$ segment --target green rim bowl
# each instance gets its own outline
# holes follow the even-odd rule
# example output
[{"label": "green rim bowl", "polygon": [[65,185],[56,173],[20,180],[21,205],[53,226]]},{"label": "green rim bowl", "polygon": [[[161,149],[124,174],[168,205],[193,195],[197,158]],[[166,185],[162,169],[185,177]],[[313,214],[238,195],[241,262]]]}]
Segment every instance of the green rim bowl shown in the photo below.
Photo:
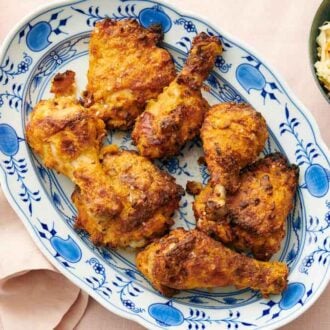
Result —
[{"label": "green rim bowl", "polygon": [[317,46],[316,39],[320,32],[319,27],[324,24],[325,21],[330,21],[330,0],[324,0],[319,7],[314,17],[311,28],[310,32],[309,41],[309,52],[312,71],[315,79],[319,88],[326,100],[330,103],[330,96],[327,94],[329,93],[318,78],[316,74],[316,69],[315,71],[314,63],[318,61],[317,50]]}]

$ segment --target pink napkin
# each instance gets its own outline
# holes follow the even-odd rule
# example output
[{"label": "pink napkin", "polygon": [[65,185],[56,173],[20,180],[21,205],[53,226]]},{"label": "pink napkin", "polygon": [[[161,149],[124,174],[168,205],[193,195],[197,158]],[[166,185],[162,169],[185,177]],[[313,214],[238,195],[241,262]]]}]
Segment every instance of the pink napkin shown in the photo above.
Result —
[{"label": "pink napkin", "polygon": [[[138,324],[121,318],[109,312],[56,271],[42,255],[34,244],[21,222],[5,200],[0,187],[0,329],[10,330],[23,329],[76,329],[81,330],[98,329],[143,329]],[[187,10],[204,16],[214,23],[254,48],[283,76],[298,97],[312,112],[319,125],[323,137],[328,145],[330,144],[330,111],[329,106],[318,90],[311,73],[307,51],[308,43],[308,35],[313,16],[322,0],[235,0],[188,0],[182,1],[164,0],[179,7],[182,11]],[[286,330],[309,329],[330,330],[330,315],[327,310],[330,299],[330,287],[328,287],[318,301],[301,317],[285,327]],[[45,0],[13,0],[9,2],[0,0],[0,44],[12,27],[29,12],[41,4],[45,4]]]},{"label": "pink napkin", "polygon": [[89,296],[83,292],[62,275],[58,273],[39,251],[12,209],[8,205],[2,192],[0,192],[0,257],[0,320],[4,329],[54,329],[73,329],[80,320],[86,308]]}]

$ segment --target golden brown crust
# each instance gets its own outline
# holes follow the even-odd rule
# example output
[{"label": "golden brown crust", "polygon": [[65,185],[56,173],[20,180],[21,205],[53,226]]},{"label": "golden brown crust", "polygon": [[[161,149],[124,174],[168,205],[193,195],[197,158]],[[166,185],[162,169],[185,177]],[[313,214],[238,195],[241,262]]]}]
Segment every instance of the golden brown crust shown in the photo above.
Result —
[{"label": "golden brown crust", "polygon": [[75,96],[76,92],[75,77],[75,72],[71,71],[72,70],[68,70],[63,73],[60,73],[56,74],[52,82],[51,93],[54,93],[56,97],[57,96]]},{"label": "golden brown crust", "polygon": [[[62,91],[52,99],[40,101],[34,108],[30,116],[26,129],[27,142],[41,158],[46,166],[70,178],[83,191],[88,191],[88,205],[90,212],[103,216],[114,216],[120,211],[121,207],[120,200],[117,199],[113,191],[109,186],[99,160],[99,154],[103,138],[106,133],[104,124],[102,120],[98,119],[81,106],[76,100],[74,95],[66,96],[71,91],[74,84],[72,80],[72,74],[63,73],[57,75],[53,82],[53,91]],[[64,86],[68,87],[68,91],[64,90]],[[61,85],[60,89],[57,84]]]},{"label": "golden brown crust", "polygon": [[203,187],[202,183],[194,181],[187,181],[186,185],[186,189],[187,193],[194,196],[199,194],[202,191]]},{"label": "golden brown crust", "polygon": [[77,226],[86,229],[90,234],[92,239],[95,243],[112,247],[140,247],[145,245],[153,239],[161,236],[165,234],[173,223],[173,221],[171,217],[179,205],[179,201],[183,193],[183,189],[175,183],[175,179],[166,173],[161,171],[149,161],[133,151],[128,151],[120,150],[115,146],[112,145],[104,147],[101,151],[102,159],[102,167],[114,193],[121,206],[120,210],[112,217],[108,217],[104,219],[97,217],[89,212],[85,198],[91,198],[92,192],[88,191],[88,196],[84,196],[77,188],[72,197],[75,204],[78,210]]},{"label": "golden brown crust", "polygon": [[72,178],[74,171],[73,162],[78,162],[83,159],[88,164],[98,158],[98,154],[101,147],[102,141],[106,133],[104,123],[86,111],[77,101],[74,94],[75,83],[74,78],[74,73],[71,71],[67,71],[56,75],[52,84],[52,91],[56,93],[54,99],[45,100],[41,100],[34,108],[30,115],[26,130],[26,134],[27,142],[33,149],[43,160],[46,166],[54,169],[58,172]]},{"label": "golden brown crust", "polygon": [[292,208],[293,204],[293,198],[295,194],[298,182],[298,167],[295,165],[288,165],[287,160],[279,153],[275,153],[267,156],[244,169],[241,174],[241,187],[237,193],[227,197],[227,202],[230,207],[230,217],[234,224],[239,226],[256,234],[266,234],[282,228],[284,221]]},{"label": "golden brown crust", "polygon": [[260,291],[262,295],[267,296],[270,294],[279,294],[286,288],[287,284],[288,269],[285,263],[277,262],[261,262],[235,252],[224,246],[198,230],[185,231],[184,229],[180,228],[170,232],[170,234],[151,244],[142,251],[138,253],[136,261],[138,269],[142,272],[157,290],[166,295],[173,295],[178,290],[182,290],[200,288],[209,288],[233,285],[240,288],[244,288],[248,287]]},{"label": "golden brown crust", "polygon": [[200,90],[204,80],[211,70],[214,64],[215,57],[221,53],[221,46],[218,38],[207,36],[204,32],[195,38],[186,63],[182,71],[174,81],[158,96],[157,100],[149,101],[145,111],[138,117],[132,134],[132,138],[138,149],[141,154],[149,158],[158,158],[170,156],[177,154],[182,146],[198,134],[204,118],[205,113],[209,107],[207,101],[203,98]]},{"label": "golden brown crust", "polygon": [[[61,96],[67,94],[64,86],[70,90],[72,85],[72,75],[63,74],[53,81],[54,91],[62,91],[53,99],[41,101],[37,104],[32,112],[26,130],[27,142],[42,159],[46,166],[55,170],[69,177],[77,186],[72,198],[78,210],[77,226],[86,229],[95,243],[115,247],[141,247],[152,239],[165,233],[173,222],[171,216],[178,206],[183,190],[172,177],[156,168],[151,162],[138,155],[134,152],[120,151],[114,146],[108,146],[100,150],[105,131],[104,122],[82,107],[76,100],[74,96]],[[61,89],[56,85],[61,84]]]},{"label": "golden brown crust", "polygon": [[175,77],[175,68],[170,53],[156,45],[162,40],[161,30],[155,27],[146,29],[140,26],[136,20],[130,19],[119,20],[106,19],[97,23],[92,33],[90,44],[90,56],[87,91],[85,95],[85,105],[91,106],[91,110],[104,120],[109,128],[129,129],[133,124],[136,118],[144,109],[147,101],[156,97]]},{"label": "golden brown crust", "polygon": [[207,208],[209,200],[213,195],[213,190],[212,185],[208,184],[195,199],[193,205],[193,209],[194,213],[197,223],[197,228],[212,237],[219,239],[222,243],[227,244],[233,241],[234,237],[231,226],[227,220],[225,216],[227,210],[226,205],[222,205],[222,210],[225,212],[219,215],[221,216],[217,216],[217,212],[207,212]]},{"label": "golden brown crust", "polygon": [[177,80],[178,84],[182,84],[187,86],[191,89],[199,90],[203,85],[203,81],[206,79],[214,65],[215,57],[222,53],[222,46],[219,39],[215,36],[211,36],[203,32],[196,36],[193,40],[191,49],[189,55],[181,73],[178,75]]},{"label": "golden brown crust", "polygon": [[246,104],[226,103],[214,105],[207,113],[201,131],[201,136],[207,165],[211,175],[211,183],[216,184],[220,183],[230,192],[237,190],[239,186],[239,170],[253,162],[258,156],[263,148],[268,136],[267,128],[265,120],[260,113],[256,111],[250,106]]},{"label": "golden brown crust", "polygon": [[236,248],[240,250],[250,250],[256,258],[263,260],[269,260],[271,256],[279,250],[281,242],[285,234],[285,225],[286,219],[293,206],[293,200],[296,190],[298,182],[298,170],[297,166],[288,164],[286,159],[279,153],[275,153],[267,156],[242,170],[240,176],[240,188],[236,193],[227,195],[224,214],[213,220],[206,212],[207,203],[213,192],[213,188],[209,184],[196,199],[194,205],[195,216],[198,220],[197,227],[201,230],[218,238],[225,243],[229,243]]}]

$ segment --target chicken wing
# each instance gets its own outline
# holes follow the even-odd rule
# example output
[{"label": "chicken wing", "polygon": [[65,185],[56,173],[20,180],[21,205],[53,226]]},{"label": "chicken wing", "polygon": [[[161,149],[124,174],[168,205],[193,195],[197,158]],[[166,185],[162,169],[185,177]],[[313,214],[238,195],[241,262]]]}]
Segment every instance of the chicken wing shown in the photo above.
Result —
[{"label": "chicken wing", "polygon": [[104,120],[109,128],[129,129],[133,124],[136,118],[144,109],[147,101],[157,97],[168,84],[175,78],[175,67],[170,54],[164,49],[157,46],[162,40],[163,35],[160,26],[154,26],[145,30],[136,20],[129,19],[119,20],[106,19],[97,23],[91,36],[90,45],[90,54],[87,89],[85,93],[84,105],[91,107],[91,111],[95,112],[98,117]]},{"label": "chicken wing", "polygon": [[116,196],[120,200],[122,208],[120,212],[115,218],[111,219],[106,218],[102,219],[89,212],[85,198],[78,187],[74,191],[72,198],[78,210],[77,222],[77,226],[86,230],[91,236],[92,241],[97,244],[107,245],[111,247],[138,247],[145,246],[150,240],[165,234],[174,222],[171,217],[179,205],[179,200],[184,192],[183,188],[175,183],[175,179],[166,173],[161,171],[149,161],[135,152],[120,150],[114,145],[105,146],[101,151],[103,169],[107,177]]},{"label": "chicken wing", "polygon": [[138,118],[133,129],[132,138],[138,149],[141,155],[151,158],[160,158],[166,156],[171,156],[177,154],[182,146],[189,140],[193,138],[198,134],[204,118],[205,113],[209,107],[207,101],[203,98],[200,90],[204,80],[208,75],[214,65],[215,57],[221,54],[222,49],[220,42],[216,37],[202,33],[194,38],[191,50],[186,63],[183,69],[176,79],[160,94],[156,100],[152,100],[148,102],[146,109]]},{"label": "chicken wing", "polygon": [[260,113],[256,111],[250,106],[246,104],[223,103],[214,106],[208,111],[201,129],[201,137],[205,154],[205,158],[211,177],[211,185],[219,184],[223,185],[227,191],[233,192],[239,188],[239,170],[253,162],[261,152],[264,146],[268,136],[267,128],[265,120]]},{"label": "chicken wing", "polygon": [[267,296],[270,294],[279,294],[286,288],[287,284],[288,269],[285,263],[279,262],[264,262],[253,259],[233,251],[198,230],[185,231],[184,229],[180,228],[170,232],[168,236],[162,238],[146,247],[143,251],[138,253],[136,261],[138,269],[142,272],[155,288],[163,294],[169,296],[173,295],[179,290],[220,287],[224,286],[233,285],[239,288],[250,288],[260,291],[262,295]]},{"label": "chicken wing", "polygon": [[[229,194],[220,202],[214,199],[222,200],[220,196],[214,196],[214,190],[209,183],[194,202],[194,211],[198,229],[219,239],[224,243],[232,246],[239,250],[250,250],[257,259],[268,260],[279,250],[281,242],[285,234],[286,219],[293,206],[293,200],[298,182],[298,167],[294,165],[289,165],[284,157],[278,152],[267,156],[242,170],[240,176],[240,188],[233,194]],[[207,208],[212,208],[214,203],[222,206],[217,213],[208,212]]]},{"label": "chicken wing", "polygon": [[66,71],[65,73],[57,74],[53,80],[51,92],[55,94],[54,98],[46,100],[41,100],[34,108],[30,115],[26,130],[27,142],[41,158],[47,167],[54,169],[72,179],[75,184],[82,184],[79,180],[79,172],[85,168],[99,167],[101,169],[98,161],[102,140],[106,133],[103,121],[90,114],[80,105],[75,96],[75,73],[71,71]]},{"label": "chicken wing", "polygon": [[40,101],[35,107],[31,114],[26,130],[27,141],[44,162],[46,166],[55,170],[69,177],[77,186],[72,198],[78,209],[77,226],[84,228],[90,233],[93,241],[100,244],[116,247],[141,246],[147,243],[150,239],[166,232],[172,223],[171,216],[178,205],[183,189],[175,183],[173,178],[157,169],[151,162],[131,152],[120,152],[113,146],[107,147],[101,151],[104,156],[101,164],[100,160],[102,139],[105,134],[104,123],[80,105],[72,94],[75,90],[74,85],[74,73],[69,71],[54,78],[52,90],[55,94],[54,99]]}]

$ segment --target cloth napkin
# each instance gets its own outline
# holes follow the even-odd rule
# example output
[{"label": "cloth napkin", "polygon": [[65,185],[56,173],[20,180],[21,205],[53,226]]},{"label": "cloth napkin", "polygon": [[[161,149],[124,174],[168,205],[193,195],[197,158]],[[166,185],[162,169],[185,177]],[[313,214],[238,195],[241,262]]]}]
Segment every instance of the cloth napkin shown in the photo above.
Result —
[{"label": "cloth napkin", "polygon": [[15,213],[9,206],[5,199],[4,195],[1,191],[0,196],[0,266],[0,323],[4,329],[51,329],[55,328],[62,329],[72,329],[80,320],[86,308],[88,301],[88,295],[83,292],[62,275],[57,272],[54,268],[44,257],[33,242]]},{"label": "cloth napkin", "polygon": [[[76,329],[80,330],[95,329],[144,329],[137,324],[121,318],[108,311],[74,285],[56,270],[43,256],[35,245],[19,219],[9,205],[0,188],[0,329],[10,330],[49,329]],[[307,50],[309,29],[315,12],[321,0],[235,0],[194,0],[176,1],[165,1],[182,9],[200,14],[253,47],[278,70],[301,100],[312,112],[317,120],[325,142],[330,145],[330,111],[329,106],[318,90],[311,74]],[[330,315],[327,307],[330,301],[330,288],[328,287],[318,301],[301,317],[285,327],[285,329],[316,329],[321,330],[330,329]],[[13,0],[9,2],[0,0],[0,43],[15,23],[37,6],[46,2],[43,0]]]}]

